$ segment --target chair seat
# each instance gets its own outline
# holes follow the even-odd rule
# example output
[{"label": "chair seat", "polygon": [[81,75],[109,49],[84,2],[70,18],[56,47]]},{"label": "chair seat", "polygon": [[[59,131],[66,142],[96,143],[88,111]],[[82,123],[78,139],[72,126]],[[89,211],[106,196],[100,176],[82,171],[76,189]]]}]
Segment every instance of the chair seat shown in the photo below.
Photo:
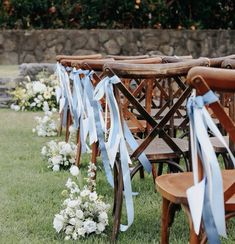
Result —
[{"label": "chair seat", "polygon": [[[227,151],[223,144],[220,141],[217,137],[210,137],[210,140],[214,149],[216,153],[223,153]],[[225,141],[227,144],[228,146],[229,144],[229,138],[228,136],[224,136]]]},{"label": "chair seat", "polygon": [[[174,203],[179,204],[187,204],[186,190],[191,186],[193,185],[193,176],[192,172],[185,172],[183,173],[165,174],[157,177],[155,181],[156,185],[156,188],[160,193],[163,197]],[[223,186],[225,192],[235,181],[235,170],[222,170]],[[235,209],[235,195],[233,195],[226,203],[226,207],[225,207],[227,211],[231,211]]]},{"label": "chair seat", "polygon": [[136,125],[136,123],[131,120],[126,120],[126,122],[129,128],[132,133],[145,132],[146,128],[147,128],[147,124],[145,120],[138,120],[138,123],[140,123],[142,127],[141,129],[140,127]]},{"label": "chair seat", "polygon": [[[151,161],[162,160],[170,159],[174,159],[178,157],[177,155],[168,145],[162,138],[155,138],[148,146],[144,151],[144,152],[149,160]],[[184,153],[188,152],[188,141],[184,139],[174,138],[172,138],[172,139]],[[144,140],[145,139],[140,139],[136,142],[140,145]],[[128,149],[130,156],[133,152],[130,148],[129,146],[128,148]]]}]

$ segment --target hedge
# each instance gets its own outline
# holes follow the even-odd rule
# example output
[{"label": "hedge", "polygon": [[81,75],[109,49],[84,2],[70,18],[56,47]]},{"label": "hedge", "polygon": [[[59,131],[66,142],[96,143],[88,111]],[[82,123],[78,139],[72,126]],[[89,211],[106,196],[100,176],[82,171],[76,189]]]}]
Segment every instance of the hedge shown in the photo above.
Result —
[{"label": "hedge", "polygon": [[33,28],[37,29],[60,28],[76,28],[80,29],[99,28],[167,28],[216,29],[220,28],[225,29],[234,29],[235,25],[235,0],[56,0],[52,1],[46,0],[1,0],[0,28],[5,29],[28,29]]}]

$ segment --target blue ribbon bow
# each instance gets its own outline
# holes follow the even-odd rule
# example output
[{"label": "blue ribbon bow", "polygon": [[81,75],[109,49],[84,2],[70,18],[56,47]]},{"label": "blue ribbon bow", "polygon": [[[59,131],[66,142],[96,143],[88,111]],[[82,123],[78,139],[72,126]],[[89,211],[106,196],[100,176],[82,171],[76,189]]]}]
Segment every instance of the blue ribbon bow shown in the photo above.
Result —
[{"label": "blue ribbon bow", "polygon": [[[194,185],[186,191],[194,225],[195,233],[199,233],[201,217],[203,217],[205,228],[209,243],[220,243],[219,235],[226,236],[225,215],[224,204],[223,189],[221,171],[219,167],[218,161],[208,135],[208,127],[215,136],[216,136],[227,149],[235,166],[235,160],[223,137],[210,116],[205,106],[218,100],[218,98],[211,90],[202,96],[195,96],[195,92],[194,90],[192,96],[188,99],[187,108],[188,115],[190,119],[190,128],[191,146],[192,160],[194,183]],[[198,161],[197,154],[200,158],[203,165],[204,173],[203,180],[199,183],[198,174]]]}]

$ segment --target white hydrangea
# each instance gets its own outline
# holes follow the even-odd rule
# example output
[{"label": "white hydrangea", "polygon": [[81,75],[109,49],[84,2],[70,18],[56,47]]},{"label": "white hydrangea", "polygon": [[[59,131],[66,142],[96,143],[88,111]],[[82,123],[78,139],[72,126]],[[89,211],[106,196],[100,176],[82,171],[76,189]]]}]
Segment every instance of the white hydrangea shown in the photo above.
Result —
[{"label": "white hydrangea", "polygon": [[96,231],[96,224],[93,220],[87,219],[89,220],[84,221],[83,225],[86,232],[89,234]]},{"label": "white hydrangea", "polygon": [[45,84],[44,84],[39,81],[36,81],[32,82],[33,87],[32,87],[34,94],[40,93],[44,93],[45,92],[47,88]]},{"label": "white hydrangea", "polygon": [[60,166],[57,164],[55,165],[54,165],[52,169],[54,172],[58,172],[60,170]]},{"label": "white hydrangea", "polygon": [[[73,143],[58,142],[58,143],[53,140],[49,142],[41,149],[41,153],[44,159],[46,159],[48,163],[48,167],[53,169],[54,167],[57,171],[59,165],[59,169],[64,168],[64,169],[68,169],[70,168],[71,173],[75,175],[75,174],[79,174],[79,169],[74,166],[77,148],[77,146]],[[72,168],[70,167],[73,166]]]},{"label": "white hydrangea", "polygon": [[[101,199],[101,197],[97,195],[96,191],[90,191],[86,185],[82,189],[80,192],[79,187],[70,177],[66,182],[66,186],[69,191],[69,197],[63,201],[63,208],[58,215],[55,216],[54,222],[60,222],[57,225],[53,224],[57,232],[65,232],[65,240],[71,240],[69,239],[78,240],[76,239],[87,237],[91,234],[100,234],[104,232],[106,227],[108,224],[108,216],[107,212],[111,205],[104,203]],[[88,172],[94,166],[89,166]],[[62,216],[63,218],[57,217]]]},{"label": "white hydrangea", "polygon": [[45,111],[43,117],[35,116],[36,126],[32,131],[35,133],[37,133],[38,136],[46,137],[47,136],[56,136],[57,134],[57,126],[55,121],[53,118],[53,113],[49,111]]}]

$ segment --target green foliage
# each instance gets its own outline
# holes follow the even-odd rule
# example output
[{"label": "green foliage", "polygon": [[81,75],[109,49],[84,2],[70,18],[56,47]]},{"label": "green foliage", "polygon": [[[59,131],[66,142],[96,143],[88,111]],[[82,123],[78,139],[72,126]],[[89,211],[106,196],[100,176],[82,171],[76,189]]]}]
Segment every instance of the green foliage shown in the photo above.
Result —
[{"label": "green foliage", "polygon": [[2,0],[0,12],[0,28],[21,28],[25,29],[32,28],[42,28],[46,29],[51,28],[147,28],[145,27],[154,28],[200,28],[204,29],[221,28],[235,28],[235,17],[234,13],[235,7],[235,2],[232,0],[220,0],[216,1],[212,0],[117,0],[58,0],[54,1],[48,0],[39,0],[35,1],[29,0]]}]

